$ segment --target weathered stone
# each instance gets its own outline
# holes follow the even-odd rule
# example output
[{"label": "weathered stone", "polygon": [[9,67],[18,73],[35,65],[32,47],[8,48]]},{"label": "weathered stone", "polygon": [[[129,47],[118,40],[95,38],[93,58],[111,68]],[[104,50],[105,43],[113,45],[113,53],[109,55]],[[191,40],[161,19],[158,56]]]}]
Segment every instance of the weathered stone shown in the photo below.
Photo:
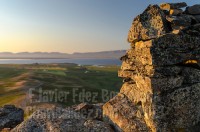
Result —
[{"label": "weathered stone", "polygon": [[200,15],[200,4],[197,4],[186,8],[186,13],[194,15]]},{"label": "weathered stone", "polygon": [[160,8],[164,10],[177,9],[182,8],[187,6],[188,5],[184,2],[180,2],[182,3],[164,3],[160,4]]},{"label": "weathered stone", "polygon": [[124,61],[122,63],[121,69],[119,72],[119,76],[122,76],[120,75],[120,71],[124,71],[123,72],[124,74],[127,70],[128,73],[129,71],[133,74],[139,73],[140,75],[153,76],[154,74],[154,70],[155,70],[152,65],[145,65],[145,66],[138,62],[131,62],[131,64]]},{"label": "weathered stone", "polygon": [[103,131],[108,132],[113,132],[113,131],[110,125],[106,123],[99,120],[88,118],[88,116],[78,110],[81,110],[83,107],[80,109],[79,108],[81,107],[79,106],[77,107],[77,111],[74,110],[74,108],[70,108],[70,107],[65,109],[57,107],[50,109],[42,109],[38,110],[31,115],[31,117],[30,117],[15,128],[11,131],[14,132],[59,132],[68,131],[72,132],[83,131],[91,131],[99,132]]},{"label": "weathered stone", "polygon": [[0,131],[5,128],[9,129],[10,128],[12,129],[13,128],[22,122],[24,117],[24,113],[22,109],[18,108],[17,108],[13,105],[5,105],[4,107],[0,107]]},{"label": "weathered stone", "polygon": [[146,40],[150,39],[155,38],[158,36],[162,35],[168,32],[169,30],[167,25],[165,24],[167,23],[165,14],[164,13],[159,7],[160,6],[154,5],[150,5],[142,14],[138,16],[134,19],[130,30],[128,36],[128,41],[131,42],[142,40]]},{"label": "weathered stone", "polygon": [[199,113],[200,103],[199,104],[200,98],[200,83],[195,84],[181,87],[180,87],[173,91],[161,95],[155,96],[154,97],[153,101],[155,102],[154,105],[154,109],[156,114],[154,118],[158,128],[160,128],[161,131],[163,129],[161,128],[166,128],[169,130],[182,129],[180,128],[185,129],[195,125],[196,124],[200,121],[200,117]]},{"label": "weathered stone", "polygon": [[154,90],[154,94],[158,94],[162,92],[164,92],[168,90],[175,89],[173,88],[179,87],[183,84],[184,78],[183,76],[178,76],[172,77],[174,76],[168,77],[158,78],[142,76],[133,74],[132,75],[131,71],[119,71],[119,76],[125,78],[131,78],[136,84],[138,88],[149,88],[153,90]]},{"label": "weathered stone", "polygon": [[199,50],[200,41],[199,37],[198,37],[194,35],[184,34],[178,35],[172,34],[168,34],[153,40],[152,43],[153,46],[151,48],[152,60],[152,64],[157,66],[172,65],[182,63],[188,60],[199,60],[200,58],[200,54]]},{"label": "weathered stone", "polygon": [[132,44],[132,49],[128,51],[126,57],[123,58],[126,62],[131,63],[139,62],[143,65],[163,66],[168,65],[172,65],[182,63],[188,60],[196,60],[200,59],[200,42],[200,38],[194,34],[192,35],[185,33],[180,34],[176,34],[170,33],[172,34],[167,34],[155,39],[143,42],[144,41],[137,42]]},{"label": "weathered stone", "polygon": [[136,106],[126,97],[122,94],[118,94],[117,96],[112,99],[107,103],[103,106],[104,111],[103,112],[104,115],[108,121],[109,122],[114,126],[115,126],[115,131],[120,131],[122,130],[128,132],[133,132],[148,131],[149,129],[146,124],[144,120],[144,113],[141,111],[140,106],[141,108],[140,104],[137,106]]},{"label": "weathered stone", "polygon": [[181,9],[170,9],[169,14],[172,15],[176,16],[182,14],[183,12],[183,10]]},{"label": "weathered stone", "polygon": [[[121,57],[122,65],[118,73],[118,76],[124,78],[124,83],[118,95],[106,103],[103,107],[103,112],[104,116],[117,131],[138,132],[142,131],[149,132],[165,132],[186,131],[199,130],[197,126],[200,124],[200,51],[200,25],[192,15],[180,14],[177,16],[166,17],[171,24],[173,31],[177,29],[178,33],[167,33],[153,37],[149,37],[150,40],[141,38],[136,41],[131,40],[131,47],[123,57]],[[169,4],[163,5],[163,9],[178,9],[187,5],[183,3]],[[141,33],[142,29],[137,25],[132,24],[139,27],[138,33]],[[146,19],[150,23],[150,19]],[[170,26],[166,23],[167,26]]]}]

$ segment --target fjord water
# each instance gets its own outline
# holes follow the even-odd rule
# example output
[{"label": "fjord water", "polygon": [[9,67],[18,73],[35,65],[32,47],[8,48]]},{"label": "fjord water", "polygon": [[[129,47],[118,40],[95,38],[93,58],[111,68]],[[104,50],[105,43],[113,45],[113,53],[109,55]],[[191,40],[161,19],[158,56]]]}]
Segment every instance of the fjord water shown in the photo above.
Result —
[{"label": "fjord water", "polygon": [[44,64],[57,63],[73,63],[81,65],[121,65],[121,61],[118,59],[0,59],[0,64],[29,64],[40,63]]}]

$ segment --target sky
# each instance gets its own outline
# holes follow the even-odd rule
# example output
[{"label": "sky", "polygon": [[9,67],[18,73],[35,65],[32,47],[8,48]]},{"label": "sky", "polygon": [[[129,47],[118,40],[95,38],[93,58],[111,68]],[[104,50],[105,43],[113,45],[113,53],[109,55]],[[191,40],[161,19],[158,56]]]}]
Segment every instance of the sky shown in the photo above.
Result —
[{"label": "sky", "polygon": [[[61,52],[65,53],[82,52],[92,52],[103,51],[129,49],[129,44],[127,41],[127,35],[133,19],[139,14],[143,12],[146,7],[150,4],[159,4],[165,2],[183,2],[180,0],[153,0],[149,1],[145,0],[0,0],[0,52]],[[200,2],[196,0],[188,0],[184,1],[189,5],[193,5]]]}]

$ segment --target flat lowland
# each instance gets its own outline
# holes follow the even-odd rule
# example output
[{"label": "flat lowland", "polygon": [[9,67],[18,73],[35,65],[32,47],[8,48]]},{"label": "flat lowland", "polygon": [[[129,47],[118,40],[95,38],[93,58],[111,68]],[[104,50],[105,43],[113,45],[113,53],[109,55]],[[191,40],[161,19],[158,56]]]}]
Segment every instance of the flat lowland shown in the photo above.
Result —
[{"label": "flat lowland", "polygon": [[118,78],[117,73],[119,66],[82,66],[75,64],[34,64],[24,65],[8,64],[0,65],[0,106],[7,104],[13,104],[19,107],[25,107],[33,105],[40,106],[48,107],[50,105],[56,105],[69,106],[83,102],[95,103],[104,102],[108,101],[111,98],[118,92],[122,84],[122,79]]}]

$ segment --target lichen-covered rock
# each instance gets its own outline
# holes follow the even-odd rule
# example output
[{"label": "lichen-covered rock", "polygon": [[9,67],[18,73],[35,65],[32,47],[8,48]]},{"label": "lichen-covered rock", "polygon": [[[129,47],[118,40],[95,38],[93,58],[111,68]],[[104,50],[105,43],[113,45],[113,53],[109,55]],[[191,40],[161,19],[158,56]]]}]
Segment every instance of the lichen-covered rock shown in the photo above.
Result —
[{"label": "lichen-covered rock", "polygon": [[[118,76],[124,78],[124,83],[118,95],[106,103],[103,107],[103,112],[105,119],[109,121],[117,131],[138,132],[144,131],[147,132],[171,132],[181,131],[192,132],[199,129],[198,125],[200,124],[200,67],[200,25],[194,16],[187,14],[176,14],[171,13],[171,16],[166,16],[169,23],[169,26],[166,22],[163,27],[167,26],[171,27],[172,32],[159,35],[158,34],[153,37],[149,37],[147,32],[148,39],[132,39],[129,31],[129,38],[131,38],[131,47],[121,59],[122,61],[122,66],[118,73]],[[177,3],[173,4],[169,4],[161,5],[161,8],[167,10],[175,10],[186,6],[186,3]],[[131,31],[134,26],[138,26],[138,33],[144,32],[142,28],[136,24],[132,24]],[[138,35],[137,33],[132,32],[131,36]],[[152,22],[149,18],[146,23]]]},{"label": "lichen-covered rock", "polygon": [[200,43],[200,39],[197,35],[199,34],[189,34],[184,31],[186,33],[176,34],[172,34],[174,33],[167,34],[155,39],[146,41],[141,41],[133,43],[132,42],[132,47],[131,49],[127,51],[127,53],[126,57],[122,57],[124,61],[130,63],[132,68],[136,67],[137,65],[137,68],[141,68],[143,64],[143,66],[149,65],[156,66],[172,65],[181,63],[188,60],[196,60],[200,59]]},{"label": "lichen-covered rock", "polygon": [[118,94],[117,96],[112,99],[103,106],[105,118],[108,122],[111,121],[110,123],[115,126],[118,125],[118,127],[115,127],[115,131],[120,131],[122,130],[126,132],[133,132],[148,131],[149,129],[145,122],[144,118],[144,114],[139,103],[138,106],[136,106],[123,94]]},{"label": "lichen-covered rock", "polygon": [[8,129],[10,128],[11,129],[13,128],[22,122],[24,118],[24,112],[23,110],[12,105],[5,105],[4,107],[0,107],[0,131],[5,128]]},{"label": "lichen-covered rock", "polygon": [[[12,130],[12,132],[62,132],[66,131],[75,132],[79,131],[88,132],[94,132],[92,131],[99,132],[103,132],[101,131],[109,132],[113,132],[113,131],[110,125],[100,120],[96,120],[94,116],[94,118],[92,118],[89,112],[85,114],[86,110],[85,112],[79,110],[84,109],[85,109],[83,104],[79,105],[80,106],[65,108],[67,109],[57,107],[49,109],[42,109],[38,110],[32,114],[29,118]],[[91,108],[91,112],[93,112],[92,110]],[[93,105],[89,105],[92,106],[93,108]]]},{"label": "lichen-covered rock", "polygon": [[169,129],[169,130],[185,128],[185,129],[190,127],[193,126],[199,122],[200,122],[199,107],[200,109],[200,83],[195,83],[197,84],[192,84],[179,87],[169,92],[159,94],[159,95],[154,96],[153,100],[154,104],[153,108],[156,114],[154,118],[154,121],[159,129],[162,130],[162,128]]},{"label": "lichen-covered rock", "polygon": [[158,36],[160,36],[168,32],[169,30],[167,24],[166,17],[164,13],[159,7],[160,6],[154,5],[149,5],[147,9],[140,15],[136,17],[133,21],[131,28],[128,35],[128,41],[131,42],[137,41],[140,40],[146,40],[150,39],[155,38]]},{"label": "lichen-covered rock", "polygon": [[160,4],[160,8],[164,10],[177,9],[182,8],[187,6],[188,5],[184,2],[179,2],[181,3],[164,3]]}]

